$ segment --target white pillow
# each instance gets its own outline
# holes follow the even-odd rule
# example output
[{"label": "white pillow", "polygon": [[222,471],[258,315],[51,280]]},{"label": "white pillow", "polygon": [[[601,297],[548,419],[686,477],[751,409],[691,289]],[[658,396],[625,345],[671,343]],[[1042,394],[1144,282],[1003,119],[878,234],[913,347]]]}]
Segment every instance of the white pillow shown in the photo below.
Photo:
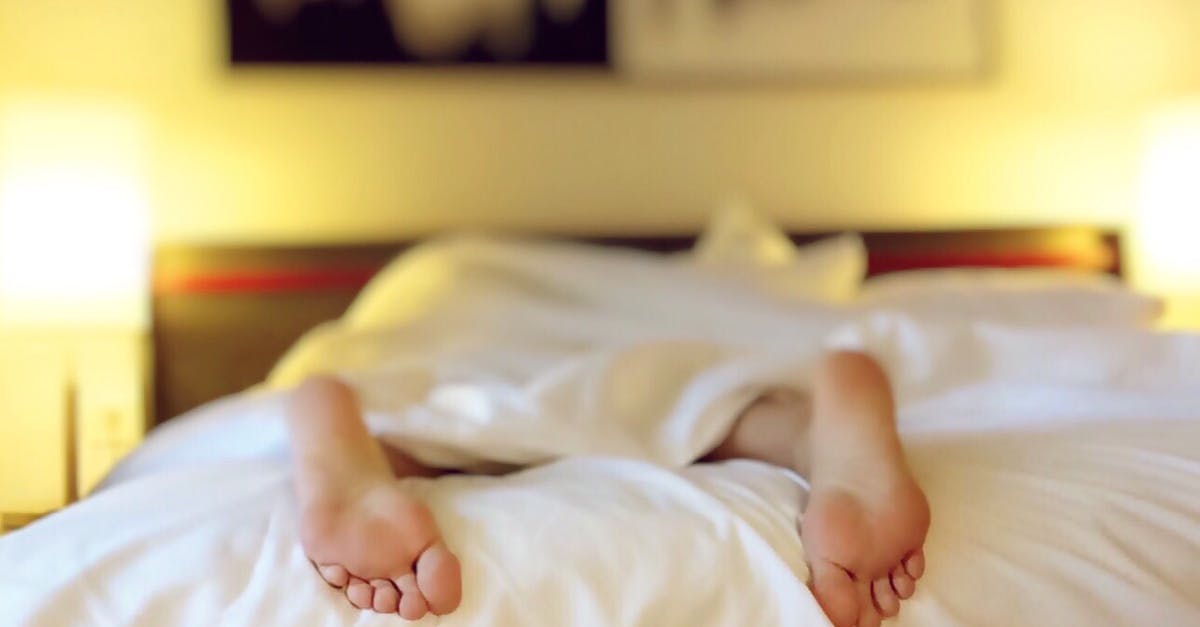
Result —
[{"label": "white pillow", "polygon": [[690,260],[719,274],[736,276],[774,297],[786,299],[811,299],[833,302],[844,302],[852,299],[857,293],[866,271],[867,257],[864,244],[857,234],[845,234],[797,247],[783,230],[762,215],[743,204],[732,204],[716,212],[692,250]]},{"label": "white pillow", "polygon": [[971,268],[904,271],[875,277],[865,282],[856,304],[861,309],[893,310],[922,316],[967,318],[1016,324],[1033,325],[1086,324],[1092,325],[1148,326],[1161,315],[1163,307],[1160,299],[1131,290],[1114,277],[1087,272],[1043,269],[977,269]]}]

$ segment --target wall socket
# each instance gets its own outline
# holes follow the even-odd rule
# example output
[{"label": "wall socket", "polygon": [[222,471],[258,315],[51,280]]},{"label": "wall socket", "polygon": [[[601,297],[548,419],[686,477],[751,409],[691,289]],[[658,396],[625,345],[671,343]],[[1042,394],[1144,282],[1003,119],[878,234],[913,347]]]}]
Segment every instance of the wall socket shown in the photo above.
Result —
[{"label": "wall socket", "polygon": [[76,436],[77,484],[80,496],[88,494],[119,460],[142,441],[147,423],[147,408],[148,352],[146,334],[133,331],[107,331],[83,336],[76,346],[74,366]]}]

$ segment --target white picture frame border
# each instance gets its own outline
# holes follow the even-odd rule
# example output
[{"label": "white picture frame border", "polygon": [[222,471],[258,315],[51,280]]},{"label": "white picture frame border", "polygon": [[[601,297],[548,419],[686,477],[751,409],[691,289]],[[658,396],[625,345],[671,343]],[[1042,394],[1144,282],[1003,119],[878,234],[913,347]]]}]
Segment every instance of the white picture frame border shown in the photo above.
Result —
[{"label": "white picture frame border", "polygon": [[991,68],[991,0],[610,0],[610,58],[620,74],[639,80],[742,81],[854,81],[974,78],[984,76]]}]

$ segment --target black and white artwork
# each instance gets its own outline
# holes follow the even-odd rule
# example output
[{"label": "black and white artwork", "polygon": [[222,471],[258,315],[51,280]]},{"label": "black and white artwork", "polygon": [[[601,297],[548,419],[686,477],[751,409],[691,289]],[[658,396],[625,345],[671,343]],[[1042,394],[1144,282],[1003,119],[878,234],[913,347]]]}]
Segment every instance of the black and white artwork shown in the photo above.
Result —
[{"label": "black and white artwork", "polygon": [[340,63],[535,66],[606,66],[609,62],[608,6],[606,0],[227,0],[229,20],[231,61],[235,64],[271,64]]},{"label": "black and white artwork", "polygon": [[969,76],[980,71],[986,62],[986,7],[989,0],[227,0],[231,61],[236,64],[338,64],[465,65],[505,68],[528,66],[605,69],[641,79],[756,79]]}]

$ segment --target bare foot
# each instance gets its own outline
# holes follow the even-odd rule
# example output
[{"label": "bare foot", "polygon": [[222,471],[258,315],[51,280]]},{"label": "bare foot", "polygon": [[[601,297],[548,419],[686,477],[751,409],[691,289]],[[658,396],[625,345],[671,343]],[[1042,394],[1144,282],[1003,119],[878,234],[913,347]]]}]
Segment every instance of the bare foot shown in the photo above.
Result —
[{"label": "bare foot", "polygon": [[417,620],[429,613],[444,615],[456,609],[461,600],[461,579],[459,561],[445,546],[428,507],[402,488],[396,477],[433,476],[437,474],[396,451],[385,450],[367,431],[353,391],[335,379],[315,378],[305,382],[292,395],[287,421],[293,460],[293,480],[300,511],[300,537],[305,552],[326,582],[344,591],[351,604],[360,609],[399,614],[408,620]]},{"label": "bare foot", "polygon": [[[837,406],[822,406],[818,396],[812,416],[809,451],[805,452],[812,491],[801,522],[801,534],[812,572],[814,594],[831,621],[838,627],[874,627],[899,612],[901,600],[911,597],[925,568],[923,546],[930,519],[928,502],[907,467],[891,413],[889,396],[886,411],[867,407],[849,395],[850,402],[839,402],[833,394]],[[866,368],[865,373],[851,376],[883,376],[872,372],[873,364],[851,364],[850,368]]]},{"label": "bare foot", "polygon": [[902,480],[894,482],[884,479],[879,486],[840,484],[835,480],[825,483],[815,483],[802,523],[802,539],[810,561],[815,595],[832,622],[839,627],[872,627],[899,612],[901,600],[909,598],[915,591],[916,582],[924,572],[923,544],[929,518],[928,507],[924,496],[914,483]]},{"label": "bare foot", "polygon": [[304,550],[327,583],[344,590],[350,603],[356,607],[381,613],[396,613],[408,620],[418,620],[430,612],[440,615],[452,612],[460,603],[461,587],[459,562],[442,542],[431,513],[425,505],[404,491],[395,479],[385,477],[377,480],[369,480],[322,494],[302,505],[300,527]]}]

